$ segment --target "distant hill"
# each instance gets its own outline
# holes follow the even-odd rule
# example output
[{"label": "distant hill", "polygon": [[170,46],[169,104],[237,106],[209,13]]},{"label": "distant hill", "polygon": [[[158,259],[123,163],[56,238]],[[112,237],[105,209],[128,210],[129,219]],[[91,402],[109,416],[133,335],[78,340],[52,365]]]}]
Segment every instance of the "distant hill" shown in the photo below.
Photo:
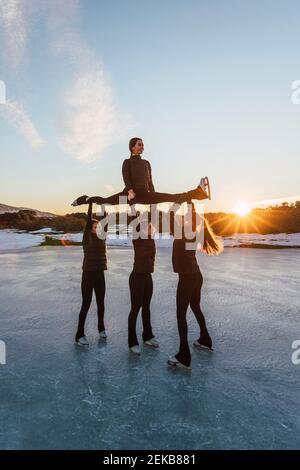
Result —
[{"label": "distant hill", "polygon": [[[245,217],[240,217],[236,214],[230,213],[205,213],[206,218],[217,235],[225,236],[229,236],[235,233],[255,233],[259,234],[300,233],[300,200],[294,203],[290,203],[285,202],[278,206],[273,206],[262,209],[258,208],[252,210],[250,214]],[[46,212],[20,207],[16,207],[0,204],[0,229],[15,229],[32,231],[44,228],[51,228],[56,231],[73,232],[82,231],[86,223],[86,213],[79,212],[68,214],[61,216]],[[134,217],[128,216],[127,222],[129,223]],[[116,225],[121,222],[117,214]]]},{"label": "distant hill", "polygon": [[28,208],[22,207],[16,207],[3,204],[0,203],[0,214],[9,213],[16,213],[20,211],[26,210],[27,211],[31,211],[35,212],[35,216],[38,217],[49,218],[53,218],[57,217],[57,215],[52,213],[46,212],[42,212],[35,209]]}]

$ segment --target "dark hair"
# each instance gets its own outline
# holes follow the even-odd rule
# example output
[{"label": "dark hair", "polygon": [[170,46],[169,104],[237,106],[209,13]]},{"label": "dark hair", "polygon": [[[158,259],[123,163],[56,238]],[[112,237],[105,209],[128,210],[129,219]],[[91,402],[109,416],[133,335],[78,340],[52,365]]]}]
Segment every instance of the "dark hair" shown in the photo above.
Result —
[{"label": "dark hair", "polygon": [[[103,215],[99,216],[99,219],[93,218],[91,220],[91,229],[89,230],[92,230],[93,224],[96,223],[98,224],[102,220],[107,216],[107,212],[105,211]],[[108,224],[106,223],[103,229],[105,233],[106,231],[107,233],[108,228]]]},{"label": "dark hair", "polygon": [[224,247],[222,242],[220,238],[216,236],[205,217],[204,218],[204,239],[202,249],[202,251],[209,255],[215,255],[219,254],[223,251]]},{"label": "dark hair", "polygon": [[129,144],[129,148],[131,154],[132,152],[133,147],[136,145],[136,144],[138,140],[143,140],[139,137],[134,137],[130,139]]}]

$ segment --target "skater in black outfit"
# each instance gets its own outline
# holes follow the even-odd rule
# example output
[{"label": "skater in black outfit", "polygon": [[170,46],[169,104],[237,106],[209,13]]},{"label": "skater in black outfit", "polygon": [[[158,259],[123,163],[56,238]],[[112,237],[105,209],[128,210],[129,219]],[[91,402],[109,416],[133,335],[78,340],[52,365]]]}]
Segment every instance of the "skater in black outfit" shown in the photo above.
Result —
[{"label": "skater in black outfit", "polygon": [[88,346],[89,344],[84,332],[84,327],[87,314],[91,304],[93,292],[94,291],[96,296],[98,320],[98,329],[100,338],[106,338],[106,333],[104,325],[104,308],[105,286],[105,279],[104,272],[107,268],[106,243],[105,239],[99,238],[97,234],[98,220],[92,218],[92,203],[90,203],[88,211],[87,222],[84,232],[82,244],[83,244],[84,257],[82,269],[82,279],[81,283],[82,299],[82,304],[79,316],[78,325],[75,341],[78,345],[84,346]]},{"label": "skater in black outfit", "polygon": [[[180,340],[180,345],[179,352],[173,357],[168,360],[169,365],[190,369],[191,357],[188,341],[188,332],[186,316],[189,305],[195,316],[200,329],[200,334],[198,339],[193,343],[195,347],[212,350],[212,341],[207,329],[205,318],[200,307],[201,295],[201,290],[203,282],[203,278],[196,258],[196,249],[188,249],[186,244],[197,240],[183,237],[174,239],[172,257],[173,269],[179,276],[176,296],[177,316],[177,321]],[[206,220],[204,218],[204,241],[202,250],[208,254],[219,254],[222,250],[222,246],[215,237]],[[191,204],[192,215],[193,233],[195,233],[197,215],[193,204]]]},{"label": "skater in black outfit", "polygon": [[150,162],[141,158],[144,149],[144,145],[142,139],[135,137],[129,141],[130,158],[124,160],[122,167],[122,172],[125,188],[120,192],[106,198],[99,196],[89,197],[85,195],[78,198],[71,204],[74,206],[81,205],[90,202],[101,204],[107,204],[116,205],[120,203],[119,197],[126,197],[129,204],[154,204],[166,202],[176,202],[180,204],[192,199],[202,200],[209,197],[206,191],[208,181],[207,177],[202,178],[197,188],[187,192],[174,194],[166,193],[159,193],[155,191],[152,179],[152,172]]},{"label": "skater in black outfit", "polygon": [[159,344],[155,339],[152,331],[151,322],[150,304],[152,296],[153,290],[152,272],[154,271],[154,264],[156,251],[155,242],[152,237],[153,233],[151,224],[147,224],[147,238],[138,238],[133,240],[134,254],[134,261],[133,270],[130,275],[129,282],[131,302],[131,308],[128,320],[128,345],[131,352],[139,355],[141,351],[136,333],[136,323],[138,314],[141,308],[142,310],[143,333],[142,337],[145,344],[155,348],[159,348]]}]

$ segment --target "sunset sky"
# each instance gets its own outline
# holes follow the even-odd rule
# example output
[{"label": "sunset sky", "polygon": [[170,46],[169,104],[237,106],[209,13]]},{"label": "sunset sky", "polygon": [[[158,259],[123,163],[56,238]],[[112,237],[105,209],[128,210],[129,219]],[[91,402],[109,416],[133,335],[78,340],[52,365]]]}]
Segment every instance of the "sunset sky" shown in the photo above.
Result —
[{"label": "sunset sky", "polygon": [[246,2],[227,0],[164,0],[160,1],[112,0],[0,0],[0,79],[6,84],[6,103],[0,100],[0,203],[28,207],[59,213],[71,212],[70,202],[81,194],[106,196],[123,188],[121,170],[122,160],[128,156],[128,142],[131,136],[141,136],[145,144],[144,157],[151,161],[156,191],[175,192],[195,187],[202,176],[208,175],[211,181],[213,200],[205,205],[208,211],[231,211],[237,203],[293,198],[300,194],[300,105],[292,103],[292,83],[300,78],[300,1],[265,0]]}]

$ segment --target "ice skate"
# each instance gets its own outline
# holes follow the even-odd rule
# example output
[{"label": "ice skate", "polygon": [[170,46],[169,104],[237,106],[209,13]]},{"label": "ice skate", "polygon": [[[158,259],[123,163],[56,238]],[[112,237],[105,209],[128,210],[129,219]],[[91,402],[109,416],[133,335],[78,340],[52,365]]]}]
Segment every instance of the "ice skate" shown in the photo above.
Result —
[{"label": "ice skate", "polygon": [[209,335],[201,338],[201,336],[200,335],[200,339],[193,342],[193,346],[199,349],[207,350],[212,352],[213,350],[212,345],[212,341]]},{"label": "ice skate", "polygon": [[71,205],[75,207],[78,206],[89,203],[87,202],[88,196],[86,195],[82,195],[84,196],[81,196],[74,200]]},{"label": "ice skate", "polygon": [[159,344],[157,340],[154,337],[146,341],[144,341],[144,344],[149,346],[153,348],[159,348]]},{"label": "ice skate", "polygon": [[129,348],[129,349],[132,353],[136,355],[140,355],[141,354],[141,350],[139,345],[135,345],[135,346]]},{"label": "ice skate", "polygon": [[202,189],[207,195],[208,199],[211,200],[211,196],[210,185],[208,177],[207,176],[203,178],[202,177],[198,186],[198,188]]},{"label": "ice skate", "polygon": [[183,364],[174,357],[170,357],[167,362],[169,366],[174,367],[181,368],[187,370],[192,370],[191,366],[187,366]]},{"label": "ice skate", "polygon": [[77,344],[79,346],[84,347],[88,347],[89,345],[89,343],[86,336],[83,336],[75,340],[75,344]]}]

